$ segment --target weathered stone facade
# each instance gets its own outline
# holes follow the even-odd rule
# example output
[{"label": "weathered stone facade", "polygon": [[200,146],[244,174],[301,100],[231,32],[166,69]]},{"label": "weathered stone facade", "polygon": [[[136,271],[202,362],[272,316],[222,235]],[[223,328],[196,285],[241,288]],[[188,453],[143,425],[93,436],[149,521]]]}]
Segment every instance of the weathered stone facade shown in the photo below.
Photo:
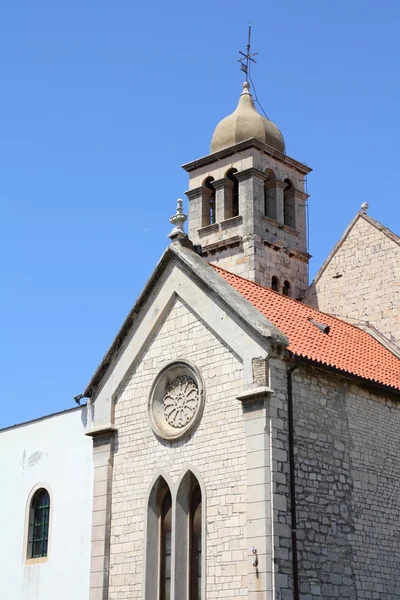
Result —
[{"label": "weathered stone facade", "polygon": [[329,375],[321,370],[301,367],[294,375],[294,399],[296,486],[296,501],[298,520],[299,579],[302,600],[332,600],[337,598],[390,600],[400,597],[400,548],[399,544],[400,528],[398,505],[400,494],[400,448],[399,444],[400,408],[397,400],[383,393],[363,388],[335,375]]},{"label": "weathered stone facade", "polygon": [[[218,263],[222,267],[270,288],[273,275],[278,278],[280,292],[286,279],[291,284],[291,296],[297,297],[304,294],[308,286],[308,263],[306,225],[306,203],[308,196],[305,192],[305,176],[311,169],[255,140],[250,141],[185,165],[185,169],[190,173],[188,197],[189,201],[189,237],[194,244],[202,245],[202,254],[207,260]],[[235,176],[238,180],[239,216],[232,216],[228,209],[232,182],[226,177],[231,169],[236,171]],[[290,195],[294,213],[290,226],[285,224],[284,209],[284,181],[290,181],[293,185]],[[213,180],[212,185],[215,189],[215,223],[207,224],[207,203],[209,199],[209,190],[204,187],[204,183],[209,177]],[[275,207],[274,219],[266,215],[264,185],[271,172],[275,178],[269,191],[274,197]]]},{"label": "weathered stone facade", "polygon": [[[283,355],[251,359],[251,385],[244,384],[244,363],[183,300],[176,298],[162,322],[143,348],[139,360],[115,398],[114,426],[117,431],[114,443],[110,521],[110,575],[108,595],[109,600],[143,598],[151,600],[144,592],[149,567],[146,563],[146,524],[150,489],[158,475],[164,477],[175,495],[185,473],[191,470],[203,485],[205,541],[204,598],[220,598],[258,600],[291,600],[293,596],[293,526],[291,510],[288,369],[292,367],[295,483],[296,528],[299,600],[368,599],[392,599],[400,595],[399,546],[400,524],[395,516],[400,489],[400,451],[398,441],[400,410],[395,398],[321,369],[286,360]],[[154,379],[165,364],[178,359],[189,360],[201,370],[206,394],[203,416],[196,430],[182,441],[163,441],[153,433],[148,417],[148,398]],[[253,567],[251,547],[256,548],[257,568]],[[176,581],[180,579],[179,563],[173,563]]]},{"label": "weathered stone facade", "polygon": [[398,346],[400,346],[400,238],[363,213],[359,213],[353,221],[323,266],[304,297],[304,302],[322,311],[337,315],[359,325],[370,324]]},{"label": "weathered stone facade", "polygon": [[[206,553],[208,598],[228,597],[235,600],[242,597],[242,590],[247,587],[246,496],[246,442],[242,422],[241,407],[235,395],[242,387],[242,366],[237,359],[181,301],[177,300],[159,331],[144,352],[141,360],[116,402],[115,411],[115,424],[118,428],[114,464],[111,540],[111,565],[110,598],[142,599],[144,579],[144,540],[147,509],[146,503],[154,476],[165,472],[172,487],[189,468],[194,468],[202,477],[207,495],[206,502],[207,538]],[[203,417],[198,429],[189,439],[174,443],[161,443],[150,429],[147,411],[148,398],[153,380],[166,362],[183,357],[190,360],[201,370],[206,389],[206,399]]]},{"label": "weathered stone facade", "polygon": [[[252,360],[254,385],[259,386],[243,392],[243,365],[227,346],[178,298],[165,320],[144,351],[139,364],[116,399],[114,424],[117,430],[112,481],[112,503],[109,599],[142,598],[146,577],[145,549],[147,504],[151,486],[157,476],[162,474],[175,492],[184,474],[190,469],[203,481],[205,493],[205,598],[220,598],[256,600],[261,597],[289,598],[291,588],[290,545],[290,510],[288,505],[287,440],[287,408],[284,389],[272,394],[264,390],[269,382],[270,370],[265,358]],[[200,369],[206,389],[204,414],[198,428],[189,438],[179,442],[164,442],[156,437],[150,427],[148,416],[148,396],[154,379],[165,363],[180,358],[188,359]],[[285,362],[272,359],[274,385],[281,387],[285,380]],[[258,563],[257,572],[252,563],[251,546],[256,547]],[[179,564],[174,567],[179,574]]]},{"label": "weathered stone facade", "polygon": [[[76,399],[88,398],[87,406],[63,419],[32,425],[33,436],[3,431],[5,443],[14,439],[14,470],[3,460],[7,475],[5,535],[17,509],[19,522],[9,550],[5,544],[2,563],[8,572],[0,583],[11,600],[16,588],[22,590],[19,597],[54,598],[58,585],[69,577],[69,600],[400,600],[400,362],[395,344],[400,345],[400,239],[363,213],[358,214],[308,290],[308,259],[306,220],[306,177],[311,169],[284,154],[284,137],[275,125],[257,113],[246,82],[237,110],[219,124],[212,140],[212,154],[184,166],[189,174],[189,239],[184,232],[183,200],[179,199],[169,246],[87,387]],[[42,476],[52,491],[50,519],[39,521],[35,505],[26,500]],[[385,347],[348,324],[315,311],[283,294],[366,327],[373,326]],[[27,551],[34,530],[46,541],[46,550],[35,565]],[[71,526],[71,499],[77,496],[79,513]],[[22,455],[21,483],[14,478]],[[13,488],[21,491],[14,508]],[[14,585],[22,576],[23,586]]]},{"label": "weathered stone facade", "polygon": [[[165,582],[162,498],[171,497],[170,600],[337,600],[392,600],[400,597],[400,525],[398,505],[400,495],[399,396],[391,382],[378,388],[373,378],[320,358],[292,350],[289,339],[250,301],[206,263],[214,262],[240,276],[295,297],[304,296],[311,305],[352,318],[369,320],[384,333],[398,336],[398,276],[398,244],[364,215],[359,215],[309,291],[305,209],[305,177],[310,169],[256,138],[237,127],[242,140],[185,166],[189,174],[189,240],[182,228],[185,218],[180,200],[169,247],[88,386],[88,434],[94,437],[95,476],[90,600],[165,600],[160,588]],[[201,490],[201,593],[190,594],[193,563],[189,495],[194,479]],[[319,333],[313,351],[326,343],[334,356],[341,336],[327,337],[331,330],[310,317],[310,309],[287,298],[285,317],[293,319],[294,305],[305,311],[293,320],[306,322]],[[265,293],[258,286],[254,295]]]}]

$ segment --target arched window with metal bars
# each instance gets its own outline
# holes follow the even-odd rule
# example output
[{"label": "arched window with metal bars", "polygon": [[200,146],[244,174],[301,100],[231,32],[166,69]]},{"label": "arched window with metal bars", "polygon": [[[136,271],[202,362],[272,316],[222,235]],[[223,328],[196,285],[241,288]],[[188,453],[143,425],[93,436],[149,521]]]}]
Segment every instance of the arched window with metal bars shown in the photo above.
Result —
[{"label": "arched window with metal bars", "polygon": [[29,518],[28,540],[27,551],[27,558],[32,559],[45,557],[48,555],[49,533],[50,509],[50,495],[46,488],[39,488],[34,494],[30,503]]}]

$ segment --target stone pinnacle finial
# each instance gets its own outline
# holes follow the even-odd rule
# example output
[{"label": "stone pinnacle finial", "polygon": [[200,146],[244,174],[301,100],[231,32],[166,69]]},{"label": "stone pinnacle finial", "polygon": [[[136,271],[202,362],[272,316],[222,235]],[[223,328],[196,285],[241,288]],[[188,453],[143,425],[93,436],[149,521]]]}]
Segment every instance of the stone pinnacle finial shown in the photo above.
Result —
[{"label": "stone pinnacle finial", "polygon": [[368,202],[365,202],[361,205],[360,210],[364,213],[366,213],[369,207],[369,206]]},{"label": "stone pinnacle finial", "polygon": [[183,200],[179,198],[177,201],[177,205],[176,214],[170,218],[170,222],[174,225],[174,227],[168,237],[172,239],[172,240],[177,239],[182,239],[187,237],[183,227],[187,219],[187,215],[183,214]]}]

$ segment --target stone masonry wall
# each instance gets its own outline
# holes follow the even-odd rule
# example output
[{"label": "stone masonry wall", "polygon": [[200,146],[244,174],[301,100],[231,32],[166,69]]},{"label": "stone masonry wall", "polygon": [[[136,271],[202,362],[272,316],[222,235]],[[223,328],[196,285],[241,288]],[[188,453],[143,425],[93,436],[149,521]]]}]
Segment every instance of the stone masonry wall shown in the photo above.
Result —
[{"label": "stone masonry wall", "polygon": [[291,285],[291,296],[297,299],[304,293],[308,279],[308,264],[302,260],[291,257],[282,250],[277,251],[265,245],[259,236],[254,235],[246,238],[239,245],[212,253],[206,257],[208,261],[238,275],[260,284],[265,287],[271,288],[272,275],[278,277],[281,292],[284,281],[288,280]]},{"label": "stone masonry wall", "polygon": [[[110,600],[128,600],[142,599],[144,581],[143,566],[146,501],[151,481],[160,470],[164,470],[176,482],[188,465],[193,465],[201,473],[208,496],[203,501],[206,506],[207,532],[207,599],[226,598],[237,600],[247,593],[248,554],[246,535],[246,444],[241,404],[236,398],[242,387],[242,365],[238,360],[180,300],[176,302],[162,327],[146,350],[137,369],[131,376],[115,406],[115,423],[118,429],[114,462],[111,534],[111,561]],[[167,362],[178,358],[184,358],[191,361],[200,369],[205,382],[206,394],[205,408],[201,422],[189,439],[174,443],[159,443],[148,423],[147,404],[151,384],[162,366]]]},{"label": "stone masonry wall", "polygon": [[400,402],[387,399],[352,386],[348,392],[347,409],[351,442],[350,459],[353,487],[351,510],[354,526],[350,537],[353,555],[353,568],[355,575],[357,594],[357,599],[393,600],[400,597],[400,419]]},{"label": "stone masonry wall", "polygon": [[[304,188],[304,176],[291,165],[277,160],[254,148],[250,148],[223,159],[213,162],[191,172],[189,186],[189,237],[194,244],[202,246],[206,260],[218,263],[221,267],[258,283],[266,287],[271,287],[272,276],[278,276],[281,291],[285,280],[290,282],[292,290],[291,294],[295,299],[303,297],[308,287],[308,268]],[[200,190],[206,177],[211,176],[217,181],[222,181],[230,167],[237,169],[237,177],[239,181],[239,216],[222,220],[224,211],[219,208],[219,194],[224,191],[219,187],[217,191],[216,202],[217,211],[215,224],[203,226],[203,208]],[[284,224],[283,197],[283,188],[277,186],[277,221],[265,216],[264,183],[266,169],[272,169],[281,185],[288,178],[295,188],[295,229]]]},{"label": "stone masonry wall", "polygon": [[388,338],[400,346],[400,246],[364,218],[359,217],[346,238],[335,253],[317,282],[312,284],[305,297],[304,302],[322,311],[339,315],[354,323],[354,319],[369,322]]},{"label": "stone masonry wall", "polygon": [[298,550],[301,600],[366,599],[392,600],[400,596],[400,523],[398,506],[400,495],[400,406],[391,400],[333,376],[325,376],[322,371],[300,368],[294,374],[294,394],[296,493],[298,525]]}]

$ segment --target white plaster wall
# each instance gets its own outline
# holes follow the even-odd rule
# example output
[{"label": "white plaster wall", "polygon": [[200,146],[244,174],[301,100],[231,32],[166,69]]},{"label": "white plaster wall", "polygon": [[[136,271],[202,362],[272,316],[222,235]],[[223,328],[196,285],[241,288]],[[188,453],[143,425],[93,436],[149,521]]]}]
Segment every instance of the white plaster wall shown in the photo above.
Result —
[{"label": "white plaster wall", "polygon": [[[1,484],[0,507],[0,583],[1,597],[10,600],[87,600],[89,591],[90,549],[93,485],[92,440],[83,434],[87,410],[84,408],[67,412],[0,432],[0,468]],[[44,483],[51,493],[51,515],[48,560],[39,564],[26,564],[24,548],[26,509],[31,490],[39,483]]]}]

